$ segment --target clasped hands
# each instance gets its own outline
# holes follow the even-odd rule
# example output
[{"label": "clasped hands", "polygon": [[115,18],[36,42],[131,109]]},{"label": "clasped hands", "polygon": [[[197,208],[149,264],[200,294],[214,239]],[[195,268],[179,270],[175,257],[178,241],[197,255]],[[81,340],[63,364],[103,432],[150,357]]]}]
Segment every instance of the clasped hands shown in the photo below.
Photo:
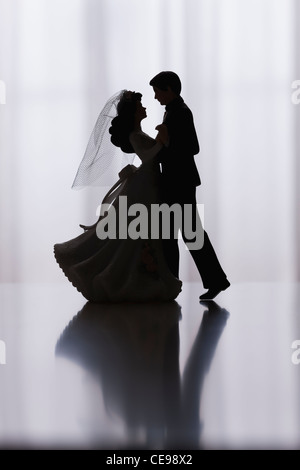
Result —
[{"label": "clasped hands", "polygon": [[157,141],[166,146],[167,145],[168,145],[169,140],[169,136],[167,126],[164,124],[159,124],[161,125],[157,125],[155,129],[158,131],[156,138]]}]

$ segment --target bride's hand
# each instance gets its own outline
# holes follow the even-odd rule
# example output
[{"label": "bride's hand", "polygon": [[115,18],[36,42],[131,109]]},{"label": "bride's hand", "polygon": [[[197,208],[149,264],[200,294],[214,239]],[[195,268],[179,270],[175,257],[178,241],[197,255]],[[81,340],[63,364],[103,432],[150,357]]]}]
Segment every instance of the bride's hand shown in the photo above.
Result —
[{"label": "bride's hand", "polygon": [[95,226],[96,228],[97,223],[89,226],[87,226],[82,224],[78,225],[85,231],[87,231],[93,229]]},{"label": "bride's hand", "polygon": [[156,140],[160,142],[164,145],[165,145],[168,143],[169,139],[168,131],[166,125],[164,124],[159,124],[161,125],[157,125],[155,129],[158,130],[158,133],[156,137]]}]

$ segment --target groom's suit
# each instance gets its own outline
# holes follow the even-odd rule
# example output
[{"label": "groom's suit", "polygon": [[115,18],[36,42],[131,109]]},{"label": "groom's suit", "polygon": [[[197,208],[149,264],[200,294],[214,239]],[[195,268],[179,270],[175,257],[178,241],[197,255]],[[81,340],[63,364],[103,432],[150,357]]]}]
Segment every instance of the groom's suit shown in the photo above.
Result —
[{"label": "groom's suit", "polygon": [[[196,197],[196,188],[201,182],[195,162],[194,157],[200,150],[197,135],[195,130],[192,112],[184,102],[182,98],[179,96],[166,106],[166,112],[164,118],[164,123],[168,129],[169,141],[158,154],[157,159],[161,165],[160,192],[161,203],[167,203],[168,205],[179,204],[184,214],[184,204],[189,204],[193,207],[192,214],[193,229],[195,227],[196,217],[198,217]],[[226,276],[220,264],[207,234],[204,230],[204,243],[201,249],[189,249],[201,277],[204,287],[208,289],[223,285],[226,280]],[[170,239],[163,239],[163,249],[168,266],[175,276],[179,278],[179,258],[178,237],[176,233],[171,233]],[[187,243],[184,232],[182,234],[183,240]]]}]

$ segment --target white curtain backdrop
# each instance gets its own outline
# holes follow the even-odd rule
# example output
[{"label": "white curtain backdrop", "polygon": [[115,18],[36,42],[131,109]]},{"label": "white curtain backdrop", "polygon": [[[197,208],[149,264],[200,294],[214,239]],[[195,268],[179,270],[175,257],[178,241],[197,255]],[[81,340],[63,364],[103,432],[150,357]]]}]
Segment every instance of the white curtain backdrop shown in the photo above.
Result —
[{"label": "white curtain backdrop", "polygon": [[[160,70],[175,70],[183,80],[182,96],[193,111],[201,148],[197,161],[203,184],[198,190],[198,202],[205,204],[205,225],[222,264],[231,282],[294,281],[299,279],[298,238],[299,230],[298,221],[299,199],[298,181],[299,119],[300,107],[292,103],[292,82],[300,77],[299,63],[296,54],[298,32],[299,0],[0,0],[0,80],[5,86],[5,105],[0,98],[0,282],[66,281],[55,262],[52,252],[53,243],[66,241],[80,233],[79,223],[92,223],[105,190],[71,191],[71,185],[98,113],[109,96],[123,88],[141,91],[148,115],[143,128],[153,136],[155,125],[162,120],[163,108],[154,100],[149,81]],[[182,245],[181,279],[198,281],[199,277],[189,254]]]}]

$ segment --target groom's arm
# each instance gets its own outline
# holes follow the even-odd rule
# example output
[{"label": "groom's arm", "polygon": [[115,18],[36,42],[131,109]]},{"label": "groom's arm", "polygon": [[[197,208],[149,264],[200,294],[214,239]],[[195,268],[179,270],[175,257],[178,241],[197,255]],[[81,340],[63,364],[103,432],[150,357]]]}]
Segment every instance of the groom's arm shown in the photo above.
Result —
[{"label": "groom's arm", "polygon": [[194,124],[192,113],[189,108],[184,107],[172,112],[166,119],[165,124],[167,126],[169,137],[168,143],[162,148],[157,157],[159,162],[163,162],[167,159],[176,157],[176,155],[180,156],[187,155],[195,155],[199,153],[200,149],[198,140]]}]

